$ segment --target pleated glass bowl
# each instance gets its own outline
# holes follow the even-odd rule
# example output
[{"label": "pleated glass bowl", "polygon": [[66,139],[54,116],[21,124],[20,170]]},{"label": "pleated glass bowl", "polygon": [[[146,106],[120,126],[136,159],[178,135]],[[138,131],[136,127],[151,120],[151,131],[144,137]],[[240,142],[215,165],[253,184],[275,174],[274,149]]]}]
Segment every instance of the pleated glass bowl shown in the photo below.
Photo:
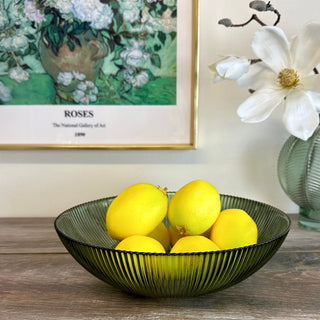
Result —
[{"label": "pleated glass bowl", "polygon": [[[290,219],[285,213],[276,208],[260,202],[228,195],[221,195],[222,209],[237,208],[245,210],[256,222],[258,229],[258,244],[229,250],[200,253],[170,254],[143,253],[120,251],[114,249],[118,242],[110,237],[107,232],[105,222],[107,210],[114,197],[97,200],[81,204],[63,212],[55,220],[55,228],[63,244],[73,257],[86,269],[96,277],[121,290],[138,295],[154,297],[172,297],[195,296],[213,292],[227,288],[247,278],[263,266],[278,250],[288,234],[290,227]],[[169,199],[175,193],[169,192]]]}]

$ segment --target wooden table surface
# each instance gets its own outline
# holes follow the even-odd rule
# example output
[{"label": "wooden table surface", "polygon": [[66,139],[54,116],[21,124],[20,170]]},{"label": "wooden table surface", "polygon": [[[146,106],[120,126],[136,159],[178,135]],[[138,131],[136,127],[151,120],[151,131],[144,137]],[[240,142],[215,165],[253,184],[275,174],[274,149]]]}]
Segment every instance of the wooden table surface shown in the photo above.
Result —
[{"label": "wooden table surface", "polygon": [[0,218],[0,320],[41,320],[62,319],[66,320],[133,319],[240,319],[244,320],[261,319],[300,319],[307,320],[320,319],[320,233],[303,230],[297,226],[297,215],[290,215],[292,222],[292,228],[282,247],[264,267],[243,282],[219,292],[192,298],[167,298],[157,299],[140,297],[126,294],[94,277],[79,265],[66,251],[60,242],[53,226],[53,218]]}]

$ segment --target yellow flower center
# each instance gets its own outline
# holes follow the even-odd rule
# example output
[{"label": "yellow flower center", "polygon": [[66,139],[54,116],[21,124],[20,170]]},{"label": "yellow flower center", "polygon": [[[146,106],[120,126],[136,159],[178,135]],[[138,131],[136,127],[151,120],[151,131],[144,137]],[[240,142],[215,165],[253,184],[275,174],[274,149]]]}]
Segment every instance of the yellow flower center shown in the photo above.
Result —
[{"label": "yellow flower center", "polygon": [[296,71],[295,70],[286,68],[287,69],[284,69],[279,73],[278,78],[280,85],[284,88],[289,88],[297,86],[299,82],[299,77]]}]

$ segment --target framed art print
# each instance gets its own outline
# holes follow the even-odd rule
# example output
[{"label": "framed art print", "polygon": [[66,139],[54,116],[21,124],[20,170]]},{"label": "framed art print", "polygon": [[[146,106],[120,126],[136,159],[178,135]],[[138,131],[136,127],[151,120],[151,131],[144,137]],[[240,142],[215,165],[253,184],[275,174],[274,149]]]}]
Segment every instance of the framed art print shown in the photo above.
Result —
[{"label": "framed art print", "polygon": [[0,0],[0,149],[98,148],[195,149],[198,73],[198,0]]}]

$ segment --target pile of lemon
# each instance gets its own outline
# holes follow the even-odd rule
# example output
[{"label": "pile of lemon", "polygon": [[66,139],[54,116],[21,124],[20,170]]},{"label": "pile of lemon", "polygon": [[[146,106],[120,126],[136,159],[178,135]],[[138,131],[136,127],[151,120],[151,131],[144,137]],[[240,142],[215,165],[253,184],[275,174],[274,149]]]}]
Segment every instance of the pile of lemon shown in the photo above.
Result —
[{"label": "pile of lemon", "polygon": [[[115,249],[126,251],[143,252],[168,253],[205,252],[223,250],[251,245],[257,243],[258,232],[256,224],[249,214],[242,210],[237,208],[221,210],[220,196],[216,188],[208,182],[203,180],[194,180],[185,185],[175,193],[169,202],[167,194],[167,190],[148,183],[140,183],[130,186],[119,194],[109,206],[106,217],[106,225],[108,233],[112,238],[120,241]],[[169,228],[162,222],[166,216],[169,222]]]}]

